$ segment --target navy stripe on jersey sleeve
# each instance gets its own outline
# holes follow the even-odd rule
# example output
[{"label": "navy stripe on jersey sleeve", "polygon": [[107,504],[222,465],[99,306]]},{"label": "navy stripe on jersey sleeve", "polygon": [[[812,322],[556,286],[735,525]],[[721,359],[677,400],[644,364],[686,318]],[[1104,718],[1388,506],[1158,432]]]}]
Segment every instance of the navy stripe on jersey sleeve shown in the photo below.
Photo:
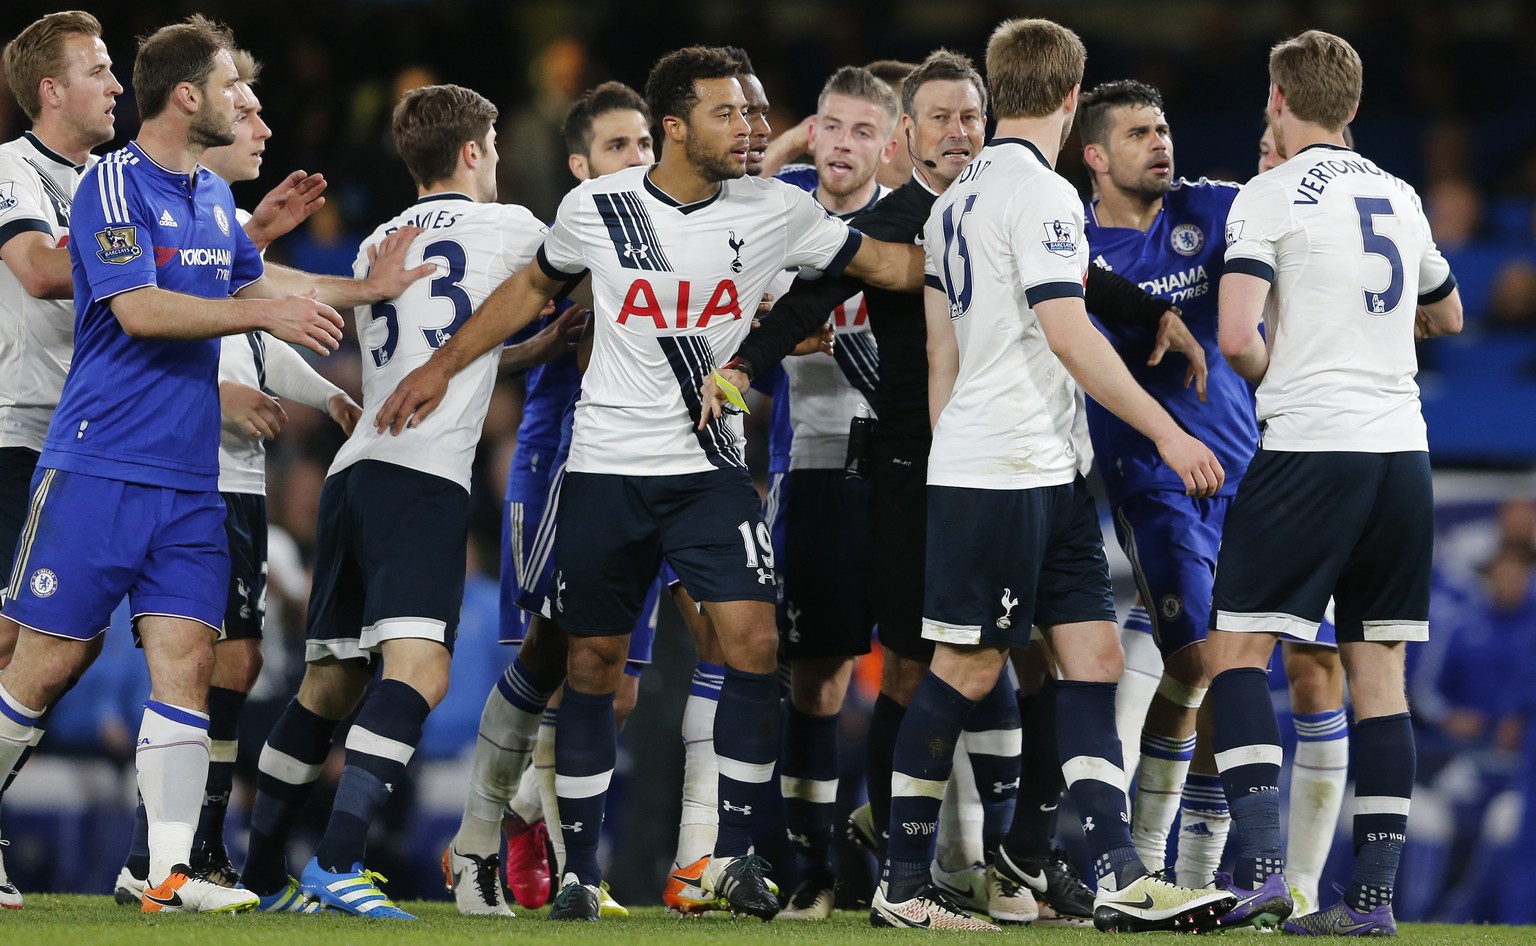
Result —
[{"label": "navy stripe on jersey sleeve", "polygon": [[1028,304],[1033,307],[1043,302],[1061,298],[1084,298],[1085,294],[1083,285],[1077,282],[1063,281],[1046,283],[1027,289],[1025,293]]},{"label": "navy stripe on jersey sleeve", "polygon": [[1453,274],[1448,274],[1446,280],[1438,287],[1428,292],[1419,295],[1417,300],[1420,305],[1429,305],[1441,301],[1447,297],[1456,289],[1458,284]]},{"label": "navy stripe on jersey sleeve", "polygon": [[945,291],[945,287],[939,277],[931,274],[925,274],[924,279],[925,286],[941,292]]},{"label": "navy stripe on jersey sleeve", "polygon": [[1241,273],[1257,277],[1272,283],[1275,278],[1275,270],[1270,264],[1256,259],[1240,257],[1235,257],[1227,260],[1225,264],[1225,272],[1232,273]]},{"label": "navy stripe on jersey sleeve", "polygon": [[862,242],[863,235],[859,230],[849,227],[847,237],[842,247],[823,271],[828,275],[841,275],[858,250]]},{"label": "navy stripe on jersey sleeve", "polygon": [[577,280],[585,274],[586,270],[579,270],[574,273],[564,271],[554,266],[549,260],[545,252],[544,246],[541,244],[536,253],[536,260],[541,269],[550,279],[564,283]]},{"label": "navy stripe on jersey sleeve", "polygon": [[44,221],[37,219],[23,219],[10,222],[0,227],[0,247],[2,247],[17,235],[26,232],[40,232],[52,237],[52,230]]}]

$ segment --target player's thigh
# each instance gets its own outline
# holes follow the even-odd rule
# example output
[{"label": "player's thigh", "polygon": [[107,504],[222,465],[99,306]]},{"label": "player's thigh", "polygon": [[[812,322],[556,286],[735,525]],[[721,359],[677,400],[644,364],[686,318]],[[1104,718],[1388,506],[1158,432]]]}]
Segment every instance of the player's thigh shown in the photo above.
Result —
[{"label": "player's thigh", "polygon": [[1335,597],[1337,630],[1340,643],[1362,641],[1427,641],[1434,525],[1432,487],[1428,453],[1420,452],[1372,455],[1380,469],[1374,499],[1363,529],[1343,568]]},{"label": "player's thigh", "polygon": [[138,578],[159,519],[160,490],[67,471],[39,467],[34,478],[26,520],[18,544],[3,613],[14,622],[44,633],[86,642],[108,628],[113,611]]},{"label": "player's thigh", "polygon": [[1152,624],[1154,636],[1165,659],[1206,638],[1209,625],[1211,595],[1227,498],[1198,499],[1171,492],[1152,492],[1131,497],[1114,509],[1114,521],[1117,537],[1132,566],[1133,575]]},{"label": "player's thigh", "polygon": [[1362,529],[1370,503],[1371,462],[1367,454],[1258,451],[1226,516],[1213,591],[1211,628],[1237,633],[1258,632],[1308,641],[1314,639],[1338,579]]},{"label": "player's thigh", "polygon": [[[738,601],[776,602],[776,552],[752,482],[743,470],[727,469],[676,476],[647,478],[650,501],[665,557],[694,599],[707,604]],[[726,632],[715,612],[710,612],[722,637]]]},{"label": "player's thigh", "polygon": [[204,621],[164,614],[144,613],[135,618],[135,629],[143,650],[151,681],[151,698],[174,706],[202,712],[206,710],[207,694],[212,675],[217,629]]},{"label": "player's thigh", "polygon": [[869,531],[867,490],[864,481],[849,479],[842,470],[798,470],[788,473],[789,517],[780,564],[785,593],[779,616],[779,628],[788,660],[858,656],[869,652],[873,620],[866,585]]},{"label": "player's thigh", "polygon": [[389,463],[364,461],[355,465],[348,487],[348,512],[364,579],[363,625],[359,643],[364,651],[378,654],[386,641],[407,639],[434,642],[452,653],[464,595],[469,512],[469,492],[449,479]]},{"label": "player's thigh", "polygon": [[923,637],[957,647],[984,645],[1027,648],[1037,602],[1036,593],[1050,537],[1050,521],[1046,491],[1052,489],[1000,490],[929,486],[927,500],[927,534]]},{"label": "player's thigh", "polygon": [[230,576],[227,586],[226,601],[220,640],[261,640],[266,606],[268,523],[266,496],[261,494],[223,493],[222,497],[226,508],[224,528],[230,559]]},{"label": "player's thigh", "polygon": [[606,474],[567,473],[560,491],[558,511],[560,522],[554,545],[555,569],[549,590],[552,619],[573,636],[612,636],[629,634],[640,616],[648,584],[655,578],[661,563],[661,540],[648,494],[656,477],[630,477]]},{"label": "player's thigh", "polygon": [[869,485],[869,548],[879,552],[865,558],[866,584],[883,649],[927,665],[935,644],[921,635],[925,589],[927,515],[926,446],[919,444],[906,448],[876,441]]}]

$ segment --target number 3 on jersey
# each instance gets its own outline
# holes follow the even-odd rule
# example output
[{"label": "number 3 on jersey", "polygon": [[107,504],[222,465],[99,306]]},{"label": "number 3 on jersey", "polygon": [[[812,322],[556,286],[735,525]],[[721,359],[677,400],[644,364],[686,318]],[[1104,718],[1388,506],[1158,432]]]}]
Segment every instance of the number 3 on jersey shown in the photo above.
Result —
[{"label": "number 3 on jersey", "polygon": [[1391,237],[1375,232],[1375,217],[1395,217],[1395,209],[1389,199],[1378,197],[1355,197],[1362,237],[1363,252],[1367,255],[1376,255],[1386,260],[1390,268],[1390,278],[1388,286],[1383,290],[1363,289],[1366,311],[1374,315],[1384,315],[1395,310],[1400,302],[1404,286],[1404,268],[1399,249]]},{"label": "number 3 on jersey", "polygon": [[[461,284],[467,268],[466,252],[458,241],[442,240],[428,245],[423,252],[423,262],[439,259],[447,266],[447,272],[431,279],[428,285],[430,297],[447,299],[453,305],[454,313],[452,320],[446,326],[420,329],[429,348],[435,350],[445,343],[473,313],[473,303]],[[384,344],[370,350],[376,367],[383,367],[392,359],[399,342],[399,315],[395,304],[386,302],[375,304],[372,308],[373,321],[383,320],[388,328]]]},{"label": "number 3 on jersey", "polygon": [[972,270],[968,255],[968,247],[963,230],[965,218],[971,211],[977,198],[977,194],[969,194],[962,205],[952,204],[945,208],[942,219],[944,242],[942,261],[945,289],[949,302],[950,316],[952,320],[960,318],[968,311],[972,297]]}]

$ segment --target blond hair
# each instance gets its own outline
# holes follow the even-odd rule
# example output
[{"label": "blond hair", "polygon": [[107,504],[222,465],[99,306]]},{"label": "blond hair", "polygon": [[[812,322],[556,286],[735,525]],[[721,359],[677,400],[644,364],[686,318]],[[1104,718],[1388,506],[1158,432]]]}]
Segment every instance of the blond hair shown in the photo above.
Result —
[{"label": "blond hair", "polygon": [[993,111],[998,119],[1046,117],[1060,108],[1074,87],[1080,84],[1084,73],[1086,50],[1075,32],[1048,19],[1015,19],[1003,22],[994,30],[987,47],[986,66]]},{"label": "blond hair", "polygon": [[1333,34],[1317,30],[1310,30],[1275,45],[1270,51],[1269,70],[1271,83],[1281,90],[1292,113],[1300,120],[1321,126],[1329,131],[1337,131],[1347,124],[1360,99],[1363,82],[1363,66],[1358,54],[1348,42]]},{"label": "blond hair", "polygon": [[100,38],[102,24],[88,12],[72,10],[50,13],[26,27],[4,48],[3,65],[8,84],[23,112],[35,123],[42,113],[39,86],[42,79],[50,77],[60,79],[67,68],[63,45],[70,36],[81,35]]}]

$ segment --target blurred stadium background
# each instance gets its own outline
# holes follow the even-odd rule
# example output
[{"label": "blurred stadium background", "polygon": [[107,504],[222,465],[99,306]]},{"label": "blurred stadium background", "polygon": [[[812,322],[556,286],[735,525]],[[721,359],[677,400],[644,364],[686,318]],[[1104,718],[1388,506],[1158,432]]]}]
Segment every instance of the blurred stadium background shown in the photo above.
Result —
[{"label": "blurred stadium background", "polygon": [[[477,88],[500,106],[501,196],[548,218],[571,183],[557,129],[569,102],[585,87],[612,78],[640,87],[659,53],[697,41],[746,47],[773,102],[772,124],[784,130],[812,111],[819,86],[837,66],[888,57],[915,61],[940,44],[980,58],[990,28],[1010,15],[1046,15],[1077,29],[1090,49],[1085,86],[1129,76],[1155,83],[1165,93],[1179,174],[1245,180],[1254,170],[1270,43],[1311,26],[1337,31],[1359,48],[1367,68],[1364,99],[1353,129],[1359,149],[1416,186],[1462,288],[1468,323],[1462,336],[1421,347],[1423,393],[1437,475],[1438,580],[1434,639],[1409,656],[1422,759],[1398,918],[1536,922],[1535,879],[1512,853],[1536,842],[1536,815],[1521,817],[1536,776],[1536,726],[1528,727],[1536,647],[1536,213],[1536,111],[1526,97],[1536,84],[1536,5],[1512,0],[1443,2],[1126,0],[1035,3],[903,0],[768,0],[729,4],[683,0],[497,2],[388,0],[85,3],[102,21],[120,80],[129,86],[136,36],[196,11],[224,20],[266,67],[257,90],[272,128],[262,181],[235,187],[247,206],[292,168],[323,172],[330,182],[327,206],[305,228],[274,245],[271,256],[310,271],[348,273],[361,236],[415,196],[388,139],[388,113],[402,90],[441,80]],[[20,889],[107,892],[125,851],[132,814],[131,741],[148,681],[121,626],[110,634],[105,656],[55,716],[47,741],[5,804],[6,865]],[[387,828],[373,842],[370,866],[391,876],[396,898],[441,896],[436,857],[456,824],[482,696],[510,656],[495,643],[499,504],[520,411],[521,379],[500,384],[478,455],[469,584],[451,695],[430,719],[413,789],[397,793]],[[676,824],[681,756],[677,725],[692,663],[691,647],[675,615],[664,609],[655,667],[644,676],[640,706],[623,734],[622,785],[611,802],[607,852],[614,893],[625,903],[657,903]],[[245,719],[240,766],[249,775],[263,736],[301,675],[303,617],[319,489],[340,434],[318,414],[289,405],[290,425],[269,452],[273,537],[266,668]],[[70,3],[0,2],[0,41],[40,15]],[[356,342],[318,366],[356,396],[359,392]],[[10,94],[0,95],[0,141],[15,137],[26,125]],[[131,89],[117,103],[118,147],[138,126]],[[863,732],[857,698],[844,726],[850,744]],[[1350,857],[1346,816],[1330,869]],[[1061,170],[1086,185],[1071,145]],[[231,841],[243,844],[239,798]]]}]

